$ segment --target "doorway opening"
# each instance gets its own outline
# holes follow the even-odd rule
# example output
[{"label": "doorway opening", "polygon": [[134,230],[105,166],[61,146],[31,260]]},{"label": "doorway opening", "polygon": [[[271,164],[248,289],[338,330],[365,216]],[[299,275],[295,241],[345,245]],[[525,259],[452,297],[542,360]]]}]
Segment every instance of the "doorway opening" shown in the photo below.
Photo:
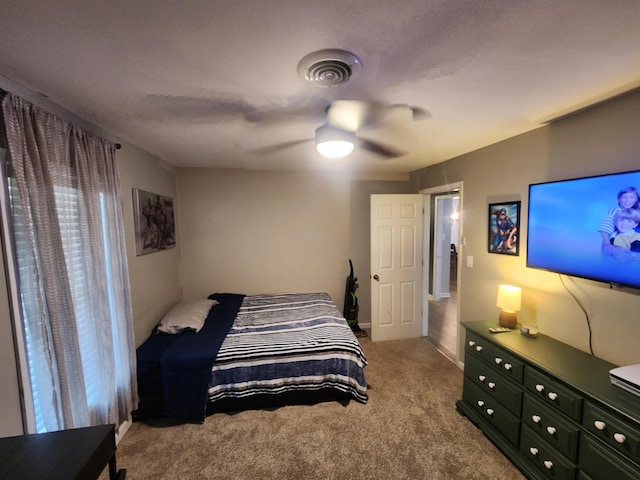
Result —
[{"label": "doorway opening", "polygon": [[461,190],[460,185],[453,184],[423,191],[425,195],[425,260],[425,275],[427,279],[428,291],[424,294],[428,300],[424,302],[428,314],[424,316],[427,320],[424,332],[426,339],[451,360],[455,363],[457,358],[459,317],[458,308],[458,281],[460,234]]}]

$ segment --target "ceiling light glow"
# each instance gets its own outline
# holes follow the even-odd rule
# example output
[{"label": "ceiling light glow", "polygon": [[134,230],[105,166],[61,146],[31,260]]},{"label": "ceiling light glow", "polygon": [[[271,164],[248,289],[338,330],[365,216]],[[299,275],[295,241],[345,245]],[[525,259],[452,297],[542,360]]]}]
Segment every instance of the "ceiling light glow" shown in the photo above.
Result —
[{"label": "ceiling light glow", "polygon": [[347,156],[354,150],[355,144],[355,134],[326,124],[316,129],[316,147],[320,154],[328,158],[341,158]]},{"label": "ceiling light glow", "polygon": [[337,140],[339,141],[327,141],[317,144],[317,150],[324,156],[330,158],[340,158],[344,157],[348,155],[353,151],[354,147],[353,143],[346,141]]}]

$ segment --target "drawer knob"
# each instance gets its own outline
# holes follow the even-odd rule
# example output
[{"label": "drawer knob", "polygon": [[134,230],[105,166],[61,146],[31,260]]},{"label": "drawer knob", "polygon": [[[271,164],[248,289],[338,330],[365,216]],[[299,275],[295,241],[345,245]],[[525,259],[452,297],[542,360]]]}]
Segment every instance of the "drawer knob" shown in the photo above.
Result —
[{"label": "drawer knob", "polygon": [[556,431],[557,431],[555,427],[551,426],[550,426],[545,430],[551,435],[555,435]]},{"label": "drawer knob", "polygon": [[553,468],[553,462],[549,460],[545,460],[543,463],[546,468],[550,470]]},{"label": "drawer knob", "polygon": [[504,366],[504,367],[506,370],[510,370],[512,369],[512,365],[510,363],[506,363]]},{"label": "drawer knob", "polygon": [[604,422],[597,420],[594,423],[595,428],[601,431],[605,429],[606,428],[606,424]]},{"label": "drawer knob", "polygon": [[534,447],[530,447],[530,449],[529,450],[532,455],[536,456],[538,453],[538,449]]},{"label": "drawer knob", "polygon": [[483,407],[485,403],[485,402],[481,400],[479,400],[478,402],[477,400],[477,404],[479,407]]},{"label": "drawer knob", "polygon": [[548,394],[548,398],[551,400],[556,400],[558,396],[557,393],[553,392],[551,392]]},{"label": "drawer knob", "polygon": [[494,360],[496,364],[500,365],[503,361],[503,359],[499,357],[496,357]]},{"label": "drawer knob", "polygon": [[534,415],[533,414],[532,419],[534,423],[539,423],[541,421],[541,417],[538,415]]},{"label": "drawer knob", "polygon": [[477,346],[476,347],[476,351],[481,352],[483,349],[484,348],[480,345],[479,345]]},{"label": "drawer knob", "polygon": [[490,389],[494,389],[496,385],[494,382],[490,382],[489,381],[488,386]]},{"label": "drawer knob", "polygon": [[545,388],[544,385],[540,384],[536,384],[535,389],[539,392],[543,392]]},{"label": "drawer knob", "polygon": [[621,444],[625,443],[626,441],[626,436],[623,434],[619,433],[615,433],[614,436],[615,441]]},{"label": "drawer knob", "polygon": [[469,342],[468,340],[468,345],[471,347],[475,346],[475,341],[470,340]]},{"label": "drawer knob", "polygon": [[490,416],[492,416],[494,412],[494,410],[490,408],[489,407],[486,411],[486,413]]},{"label": "drawer knob", "polygon": [[482,382],[484,382],[486,378],[486,376],[484,375],[479,375],[478,379]]}]

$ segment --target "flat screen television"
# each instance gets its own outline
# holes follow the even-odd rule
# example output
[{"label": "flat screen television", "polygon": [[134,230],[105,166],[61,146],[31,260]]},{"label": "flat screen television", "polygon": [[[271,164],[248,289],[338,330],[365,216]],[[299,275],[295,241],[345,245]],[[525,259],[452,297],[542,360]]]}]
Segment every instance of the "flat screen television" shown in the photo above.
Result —
[{"label": "flat screen television", "polygon": [[[635,221],[639,219],[640,207],[637,200],[640,187],[640,170],[534,184],[529,185],[527,248],[527,267],[536,268],[612,284],[640,288],[640,227]],[[635,197],[636,201],[632,207],[628,208]]]}]

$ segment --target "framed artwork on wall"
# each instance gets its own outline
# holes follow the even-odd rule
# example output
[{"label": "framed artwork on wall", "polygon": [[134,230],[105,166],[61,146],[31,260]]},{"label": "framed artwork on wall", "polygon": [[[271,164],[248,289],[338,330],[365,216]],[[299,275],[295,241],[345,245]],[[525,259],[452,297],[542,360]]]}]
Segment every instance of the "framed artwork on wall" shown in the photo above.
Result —
[{"label": "framed artwork on wall", "polygon": [[175,247],[176,243],[175,238],[174,208],[172,198],[133,188],[133,195],[136,252],[139,256]]},{"label": "framed artwork on wall", "polygon": [[491,253],[519,256],[520,224],[520,213],[521,201],[512,201],[514,202],[492,203],[488,205],[488,252]]}]

